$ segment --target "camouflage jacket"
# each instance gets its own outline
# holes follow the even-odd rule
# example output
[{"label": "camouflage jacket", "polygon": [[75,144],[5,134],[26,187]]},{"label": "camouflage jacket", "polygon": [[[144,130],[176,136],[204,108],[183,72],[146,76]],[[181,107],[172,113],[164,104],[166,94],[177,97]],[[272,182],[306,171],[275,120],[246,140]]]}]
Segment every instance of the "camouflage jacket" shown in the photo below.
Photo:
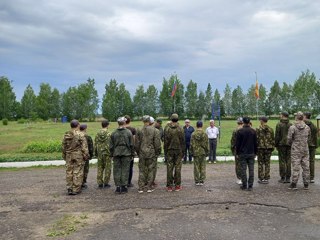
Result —
[{"label": "camouflage jacket", "polygon": [[85,160],[89,159],[89,155],[87,142],[84,135],[80,131],[76,130],[70,130],[65,133],[63,138],[62,145],[62,156],[65,161],[67,157],[67,155],[71,155],[74,158],[82,158]]},{"label": "camouflage jacket", "polygon": [[95,155],[99,157],[100,156],[103,154],[110,156],[110,150],[109,148],[110,144],[111,134],[109,133],[107,128],[103,128],[96,134],[95,139]]},{"label": "camouflage jacket", "polygon": [[284,146],[289,146],[289,144],[287,142],[287,137],[289,128],[292,124],[289,121],[289,119],[281,119],[279,123],[276,125],[275,136],[275,147]]},{"label": "camouflage jacket", "polygon": [[190,149],[191,155],[196,156],[207,156],[209,152],[208,137],[206,133],[201,129],[197,129],[192,133],[191,138],[191,142]]},{"label": "camouflage jacket", "polygon": [[94,148],[93,141],[91,137],[92,136],[89,136],[86,132],[84,135],[86,139],[88,147],[89,157],[89,159],[92,159],[94,155]]},{"label": "camouflage jacket", "polygon": [[275,141],[274,136],[274,132],[272,128],[267,125],[262,126],[261,124],[256,130],[257,136],[258,149],[274,149]]},{"label": "camouflage jacket", "polygon": [[317,127],[309,120],[305,120],[306,125],[308,125],[311,131],[311,134],[310,139],[308,143],[309,147],[313,147],[317,148],[318,146],[318,136],[317,138],[318,131]]},{"label": "camouflage jacket", "polygon": [[236,153],[236,141],[237,133],[240,128],[242,128],[242,125],[241,127],[237,127],[234,131],[233,129],[232,136],[230,142],[231,151],[235,157]]},{"label": "camouflage jacket", "polygon": [[159,130],[151,126],[145,126],[141,129],[138,129],[137,134],[135,140],[135,149],[139,157],[150,158],[156,157],[160,155],[161,151],[161,145],[160,134]]},{"label": "camouflage jacket", "polygon": [[305,153],[309,152],[308,143],[308,142],[310,138],[310,128],[302,121],[297,121],[294,125],[290,126],[287,139],[288,144],[291,145],[291,153]]},{"label": "camouflage jacket", "polygon": [[166,127],[164,133],[164,150],[166,154],[169,150],[180,151],[180,153],[184,154],[185,149],[185,145],[184,132],[180,125],[177,123],[169,123]]},{"label": "camouflage jacket", "polygon": [[160,134],[160,138],[163,143],[164,139],[164,131],[162,127],[160,126],[158,127],[154,127],[159,130]]},{"label": "camouflage jacket", "polygon": [[118,128],[111,134],[110,145],[109,147],[110,151],[110,155],[113,157],[129,156],[133,157],[135,152],[134,151],[133,136],[131,132],[131,131],[126,128]]}]

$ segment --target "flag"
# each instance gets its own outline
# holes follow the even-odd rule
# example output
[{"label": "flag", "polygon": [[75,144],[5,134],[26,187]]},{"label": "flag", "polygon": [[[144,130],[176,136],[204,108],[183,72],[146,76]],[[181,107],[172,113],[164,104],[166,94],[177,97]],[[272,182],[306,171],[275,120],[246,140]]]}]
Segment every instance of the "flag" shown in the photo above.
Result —
[{"label": "flag", "polygon": [[259,89],[258,80],[256,80],[255,90],[254,94],[255,94],[256,99],[259,99]]},{"label": "flag", "polygon": [[174,83],[171,94],[171,98],[172,97],[175,95],[177,88],[177,83]]}]

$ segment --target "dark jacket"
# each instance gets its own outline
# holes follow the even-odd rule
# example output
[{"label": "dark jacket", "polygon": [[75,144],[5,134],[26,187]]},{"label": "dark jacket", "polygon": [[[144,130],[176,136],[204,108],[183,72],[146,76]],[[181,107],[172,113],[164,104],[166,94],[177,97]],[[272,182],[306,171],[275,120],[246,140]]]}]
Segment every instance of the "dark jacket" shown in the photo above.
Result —
[{"label": "dark jacket", "polygon": [[188,129],[186,126],[183,127],[185,136],[185,141],[186,143],[190,143],[191,139],[191,136],[194,131],[194,128],[191,126],[190,125]]},{"label": "dark jacket", "polygon": [[289,146],[289,144],[287,142],[288,131],[290,126],[292,125],[289,121],[289,119],[281,119],[279,123],[276,125],[275,138],[275,147],[284,146]]},{"label": "dark jacket", "polygon": [[242,128],[237,131],[236,138],[236,151],[237,155],[248,154],[252,154],[256,155],[257,153],[257,138],[256,131],[249,126],[245,125]]},{"label": "dark jacket", "polygon": [[112,157],[118,157],[129,156],[133,157],[134,155],[134,149],[133,136],[130,130],[129,130],[125,128],[118,128],[112,133],[110,141],[110,153]]},{"label": "dark jacket", "polygon": [[317,127],[309,120],[305,120],[306,125],[309,126],[310,130],[311,130],[311,134],[308,144],[309,147],[317,148],[318,146]]}]

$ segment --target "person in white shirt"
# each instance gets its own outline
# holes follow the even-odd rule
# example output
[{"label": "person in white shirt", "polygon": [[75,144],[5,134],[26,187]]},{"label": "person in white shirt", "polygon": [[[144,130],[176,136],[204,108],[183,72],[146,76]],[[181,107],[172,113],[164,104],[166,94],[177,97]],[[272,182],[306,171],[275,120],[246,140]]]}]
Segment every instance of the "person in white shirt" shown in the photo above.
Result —
[{"label": "person in white shirt", "polygon": [[216,127],[215,126],[214,120],[210,120],[210,125],[206,130],[206,134],[208,135],[209,143],[210,152],[209,155],[209,163],[216,163],[216,153],[217,143],[217,139],[219,135],[219,129]]}]

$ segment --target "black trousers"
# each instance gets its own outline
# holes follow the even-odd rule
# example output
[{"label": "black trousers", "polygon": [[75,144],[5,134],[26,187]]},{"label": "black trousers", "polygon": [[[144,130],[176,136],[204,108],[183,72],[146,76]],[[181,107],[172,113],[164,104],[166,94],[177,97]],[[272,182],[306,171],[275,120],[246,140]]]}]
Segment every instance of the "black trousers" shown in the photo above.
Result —
[{"label": "black trousers", "polygon": [[192,156],[190,152],[190,142],[186,142],[186,146],[185,150],[184,161],[188,160],[187,159],[187,157],[189,157],[189,161],[192,161]]},{"label": "black trousers", "polygon": [[[241,170],[241,178],[243,187],[251,187],[253,186],[254,178],[254,159],[255,155],[253,154],[242,154],[238,157],[240,158]],[[249,178],[247,178],[247,167],[249,170]]]},{"label": "black trousers", "polygon": [[214,139],[209,139],[209,144],[210,150],[209,157],[209,161],[216,161],[216,152],[217,144],[217,140],[216,138]]}]

